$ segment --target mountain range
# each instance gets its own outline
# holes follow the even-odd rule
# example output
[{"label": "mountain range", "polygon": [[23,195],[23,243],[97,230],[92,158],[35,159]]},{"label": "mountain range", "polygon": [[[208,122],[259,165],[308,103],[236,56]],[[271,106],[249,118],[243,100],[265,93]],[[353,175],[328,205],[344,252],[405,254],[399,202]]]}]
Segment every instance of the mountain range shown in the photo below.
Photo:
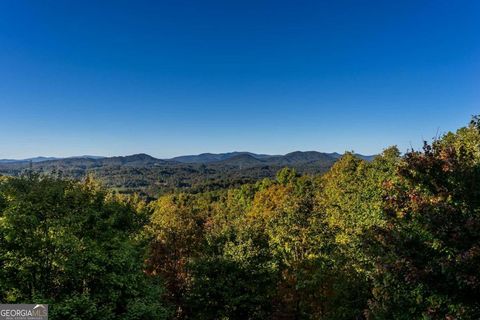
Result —
[{"label": "mountain range", "polygon": [[[155,197],[165,192],[170,192],[174,190],[184,190],[190,192],[200,192],[238,186],[245,183],[252,183],[265,178],[273,178],[278,171],[285,167],[291,167],[303,174],[323,174],[342,156],[337,153],[325,153],[314,151],[296,151],[283,155],[276,155],[258,154],[249,152],[209,153],[176,157],[169,159],[159,159],[143,153],[126,156],[107,157],[95,156],[84,156],[61,158],[40,157],[18,160],[0,160],[0,174],[17,176],[29,170],[42,174],[58,174],[76,179],[82,179],[88,175],[92,175],[106,186],[122,193],[137,193],[150,197]],[[358,157],[368,161],[372,160],[374,156],[357,155]]]},{"label": "mountain range", "polygon": [[[283,155],[277,155],[259,154],[248,152],[241,152],[236,151],[224,153],[204,153],[196,155],[189,155],[179,156],[168,159],[158,159],[146,154],[138,154],[127,156],[120,156],[110,157],[86,155],[66,157],[47,157],[41,156],[23,159],[0,159],[0,164],[11,163],[36,163],[48,161],[65,160],[75,161],[78,160],[99,160],[102,162],[119,161],[124,163],[128,163],[132,160],[137,161],[147,160],[147,162],[165,161],[169,162],[190,163],[188,164],[198,163],[203,164],[226,161],[233,159],[233,162],[238,162],[243,159],[250,163],[254,159],[262,162],[291,163],[320,160],[321,159],[338,159],[342,155],[338,153],[325,153],[314,151],[297,151]],[[374,156],[355,154],[360,158],[368,161],[372,160]]]},{"label": "mountain range", "polygon": [[45,157],[41,156],[23,159],[0,159],[0,163],[10,163],[27,162],[27,163],[31,162],[35,163],[40,162],[53,160],[72,159],[87,159],[85,158],[92,159],[97,159],[103,158],[105,157],[101,156],[81,155],[83,156],[74,156],[65,158],[55,157]]}]

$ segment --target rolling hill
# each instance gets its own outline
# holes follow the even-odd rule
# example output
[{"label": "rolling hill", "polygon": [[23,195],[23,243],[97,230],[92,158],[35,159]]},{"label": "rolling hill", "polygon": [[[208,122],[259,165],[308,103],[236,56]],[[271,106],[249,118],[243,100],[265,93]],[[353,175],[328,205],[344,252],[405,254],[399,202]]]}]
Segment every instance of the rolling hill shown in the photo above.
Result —
[{"label": "rolling hill", "polygon": [[[283,155],[274,155],[258,154],[247,152],[234,152],[217,154],[209,153],[177,157],[170,159],[159,159],[146,154],[137,154],[126,156],[105,157],[91,156],[86,156],[63,158],[37,158],[18,160],[8,160],[0,161],[0,174],[9,175],[19,175],[31,169],[35,172],[53,174],[59,174],[77,179],[81,179],[88,175],[92,175],[103,182],[106,186],[125,193],[138,192],[142,194],[154,197],[163,192],[167,192],[177,189],[184,189],[193,192],[197,192],[238,185],[269,177],[274,177],[277,171],[286,166],[294,168],[301,173],[315,174],[326,172],[341,155],[334,153],[325,153],[313,151],[296,151]],[[359,157],[369,160],[373,157],[359,155]]]}]

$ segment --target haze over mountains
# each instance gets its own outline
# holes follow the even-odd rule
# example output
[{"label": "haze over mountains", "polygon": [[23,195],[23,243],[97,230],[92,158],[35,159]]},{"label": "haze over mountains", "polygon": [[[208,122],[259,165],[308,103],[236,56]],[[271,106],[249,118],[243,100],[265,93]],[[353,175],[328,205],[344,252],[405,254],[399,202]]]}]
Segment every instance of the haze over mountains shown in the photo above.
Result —
[{"label": "haze over mountains", "polygon": [[[144,155],[144,159],[149,158],[150,160],[155,159],[161,161],[173,161],[183,163],[204,163],[202,164],[224,161],[231,159],[237,159],[233,161],[237,161],[243,159],[247,160],[252,158],[257,160],[269,162],[271,161],[276,162],[293,163],[298,161],[302,162],[305,161],[329,158],[337,159],[341,157],[341,154],[337,153],[325,153],[314,151],[297,151],[282,155],[277,155],[259,154],[248,152],[243,152],[233,151],[235,152],[219,153],[204,153],[196,155],[189,155],[179,156],[168,159],[158,159],[145,154],[137,154],[128,156],[123,156],[109,157],[88,155],[65,157],[47,157],[41,156],[23,159],[0,159],[0,163],[14,163],[31,162],[35,163],[56,160],[82,160],[89,159],[94,160],[109,159],[116,159],[123,158],[127,161],[140,158]],[[375,156],[367,156],[359,154],[355,154],[360,158],[367,160],[371,160]]]},{"label": "haze over mountains", "polygon": [[31,162],[35,163],[40,162],[54,160],[59,160],[72,158],[77,159],[82,159],[86,158],[95,159],[105,158],[102,156],[81,155],[83,156],[74,156],[65,158],[59,157],[49,157],[39,156],[30,158],[22,159],[0,159],[0,163],[10,163],[27,162]]},{"label": "haze over mountains", "polygon": [[[187,189],[193,192],[200,192],[236,186],[246,183],[252,183],[261,179],[274,177],[277,172],[284,167],[291,167],[303,174],[320,174],[325,172],[342,156],[337,153],[325,153],[314,151],[296,151],[283,155],[277,155],[257,154],[249,152],[209,153],[176,157],[169,159],[159,159],[146,154],[137,154],[126,156],[107,157],[95,156],[85,156],[62,158],[40,157],[18,160],[0,160],[0,174],[16,176],[31,170],[41,174],[58,174],[76,179],[82,179],[88,175],[95,177],[108,187],[123,193],[130,193],[135,192],[151,197],[155,197],[164,192],[180,189]],[[374,156],[357,155],[358,157],[370,161]]]}]

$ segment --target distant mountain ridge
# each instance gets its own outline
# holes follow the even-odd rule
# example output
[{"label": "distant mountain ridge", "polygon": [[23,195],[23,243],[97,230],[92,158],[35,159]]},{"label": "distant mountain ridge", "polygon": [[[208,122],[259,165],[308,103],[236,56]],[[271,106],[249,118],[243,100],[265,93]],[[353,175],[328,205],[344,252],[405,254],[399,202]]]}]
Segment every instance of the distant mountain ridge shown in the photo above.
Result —
[{"label": "distant mountain ridge", "polygon": [[[159,159],[143,153],[125,156],[106,157],[92,156],[85,156],[64,158],[38,157],[29,159],[0,161],[0,175],[18,176],[30,170],[42,174],[58,174],[76,179],[83,179],[88,175],[92,175],[106,186],[122,193],[137,193],[150,197],[155,197],[165,192],[171,192],[181,190],[189,190],[193,192],[201,192],[239,186],[246,183],[252,183],[265,178],[275,178],[276,173],[284,167],[294,168],[301,174],[324,174],[342,156],[337,153],[325,153],[314,151],[296,151],[283,155],[275,155],[257,154],[249,152],[233,152],[216,154],[208,153],[178,157],[167,159]],[[361,158],[371,160],[372,156],[357,155]]]},{"label": "distant mountain ridge", "polygon": [[24,159],[0,159],[0,163],[7,163],[26,162],[35,162],[33,163],[39,162],[51,160],[61,159],[60,158],[50,157],[46,157],[38,156],[40,157],[36,157]]},{"label": "distant mountain ridge", "polygon": [[[242,158],[251,162],[256,162],[246,156],[262,161],[265,163],[271,163],[287,165],[290,163],[315,161],[322,160],[337,160],[343,155],[338,153],[326,153],[315,151],[296,151],[282,155],[278,155],[258,154],[250,152],[243,152],[233,151],[235,152],[221,153],[204,153],[196,155],[192,155],[180,156],[169,159],[168,160],[184,163],[204,163],[204,164],[217,162],[228,163],[230,159],[234,159],[234,162],[238,162]],[[363,160],[370,161],[374,159],[375,155],[368,155],[354,154]]]},{"label": "distant mountain ridge", "polygon": [[221,153],[204,153],[196,155],[190,155],[180,156],[169,159],[170,160],[177,161],[183,163],[209,163],[213,162],[226,160],[234,157],[244,155],[248,155],[253,157],[257,159],[264,159],[273,156],[271,155],[261,154],[257,154],[249,152],[241,152],[233,151],[235,152]]},{"label": "distant mountain ridge", "polygon": [[[158,163],[174,162],[188,164],[202,164],[238,162],[242,159],[252,163],[271,163],[279,165],[286,165],[300,162],[302,163],[323,160],[338,160],[342,155],[338,153],[326,153],[315,151],[296,151],[282,155],[278,155],[258,154],[250,152],[241,152],[235,151],[224,153],[204,153],[196,155],[188,155],[175,157],[168,159],[159,159],[143,153],[125,156],[118,156],[110,157],[86,155],[67,157],[45,157],[41,156],[37,157],[22,159],[0,159],[0,164],[27,163],[37,163],[51,161],[57,161],[74,162],[78,160],[91,160],[95,162],[116,164],[141,163],[159,164]],[[376,155],[368,155],[354,154],[360,158],[369,161],[373,160]]]},{"label": "distant mountain ridge", "polygon": [[106,158],[102,156],[82,155],[80,156],[74,156],[62,158],[63,157],[47,157],[41,156],[23,159],[0,159],[0,163],[11,163],[26,162],[30,162],[34,163],[53,160],[74,159],[97,159]]}]

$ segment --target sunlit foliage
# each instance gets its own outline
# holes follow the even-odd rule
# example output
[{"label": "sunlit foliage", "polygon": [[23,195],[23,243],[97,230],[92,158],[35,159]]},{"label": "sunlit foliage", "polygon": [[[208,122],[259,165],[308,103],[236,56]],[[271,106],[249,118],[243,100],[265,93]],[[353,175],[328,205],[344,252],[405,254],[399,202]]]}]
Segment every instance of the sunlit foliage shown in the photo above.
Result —
[{"label": "sunlit foliage", "polygon": [[371,162],[346,152],[325,175],[306,175],[289,168],[280,169],[275,177],[236,187],[203,192],[171,192],[147,203],[137,196],[121,196],[105,191],[91,178],[81,183],[49,176],[41,177],[30,174],[21,178],[0,178],[0,296],[3,301],[13,303],[37,301],[51,303],[52,319],[253,319],[291,320],[298,319],[342,320],[353,319],[480,319],[480,121],[475,116],[470,124],[454,133],[447,133],[418,151],[410,151],[402,156],[396,147],[387,148]]}]

